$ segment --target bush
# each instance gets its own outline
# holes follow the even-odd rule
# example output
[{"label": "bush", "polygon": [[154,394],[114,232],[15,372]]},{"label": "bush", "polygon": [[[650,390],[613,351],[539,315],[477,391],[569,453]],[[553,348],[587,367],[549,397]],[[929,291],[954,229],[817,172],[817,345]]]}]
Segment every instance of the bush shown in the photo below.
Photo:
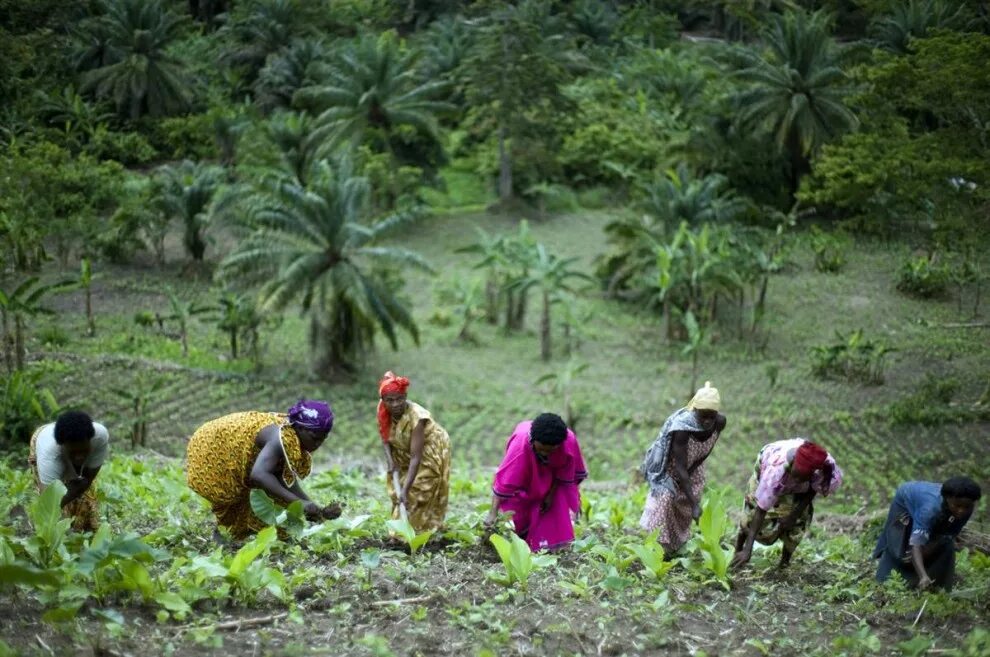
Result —
[{"label": "bush", "polygon": [[16,371],[0,380],[0,442],[6,444],[21,443],[25,444],[29,442],[31,434],[36,426],[52,419],[58,411],[58,405],[52,392],[48,389],[40,386],[38,373],[26,371]]},{"label": "bush", "polygon": [[957,379],[936,377],[929,374],[916,392],[891,404],[889,410],[889,417],[892,424],[897,425],[917,424],[931,426],[964,419],[961,410],[950,408],[950,403],[961,385]]},{"label": "bush", "polygon": [[939,265],[934,257],[918,256],[906,259],[900,270],[897,289],[903,293],[922,298],[931,298],[943,295],[951,279],[951,275],[947,265]]},{"label": "bush", "polygon": [[115,160],[127,166],[144,164],[155,159],[158,154],[156,150],[142,134],[134,132],[118,132],[112,131],[101,125],[94,131],[84,149],[85,152],[100,160]]},{"label": "bush", "polygon": [[884,383],[884,372],[886,356],[896,350],[886,346],[882,341],[864,339],[862,328],[846,336],[837,331],[835,343],[813,347],[811,351],[812,370],[815,376],[824,379],[843,379],[877,385]]},{"label": "bush", "polygon": [[814,264],[817,271],[824,273],[836,273],[842,269],[847,261],[845,254],[848,244],[848,240],[842,237],[824,232],[814,225],[811,231],[811,244],[814,255]]},{"label": "bush", "polygon": [[210,113],[164,118],[150,124],[150,138],[153,146],[171,159],[216,160],[219,156],[219,150],[216,143],[214,123],[216,116]]}]

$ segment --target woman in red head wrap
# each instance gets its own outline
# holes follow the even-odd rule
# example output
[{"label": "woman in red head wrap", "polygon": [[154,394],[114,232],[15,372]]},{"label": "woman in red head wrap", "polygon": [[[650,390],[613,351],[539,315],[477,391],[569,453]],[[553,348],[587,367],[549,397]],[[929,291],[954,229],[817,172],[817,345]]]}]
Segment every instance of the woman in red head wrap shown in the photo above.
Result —
[{"label": "woman in red head wrap", "polygon": [[734,567],[742,566],[750,560],[754,541],[769,546],[780,539],[783,543],[780,567],[786,567],[813,519],[813,500],[817,494],[828,496],[841,485],[842,474],[833,457],[820,445],[802,438],[772,442],[764,446],[758,456],[745,501],[745,517],[741,523],[736,542],[736,553],[732,561]]},{"label": "woman in red head wrap", "polygon": [[[429,411],[406,398],[410,380],[388,371],[379,382],[379,399],[377,413],[379,432],[384,445],[388,464],[387,488],[393,503],[392,517],[399,518],[399,502],[406,507],[409,521],[417,532],[440,528],[444,520],[448,503],[450,464],[450,441],[446,430],[435,421]],[[391,475],[394,470],[400,475],[400,489],[395,491]]]}]

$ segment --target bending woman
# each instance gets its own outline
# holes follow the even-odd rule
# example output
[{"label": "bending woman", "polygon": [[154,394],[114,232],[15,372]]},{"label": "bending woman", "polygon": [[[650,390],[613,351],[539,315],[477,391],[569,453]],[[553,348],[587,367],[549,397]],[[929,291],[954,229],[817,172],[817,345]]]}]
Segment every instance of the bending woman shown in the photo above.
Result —
[{"label": "bending woman", "polygon": [[701,497],[706,479],[705,464],[726,424],[726,416],[719,414],[720,398],[719,391],[706,381],[705,386],[698,390],[687,406],[676,411],[666,419],[656,440],[647,452],[641,468],[650,489],[640,521],[640,527],[649,532],[659,529],[658,540],[667,555],[674,555],[690,538],[692,520],[697,520],[701,514]]},{"label": "bending woman", "polygon": [[334,518],[341,513],[337,504],[322,508],[310,499],[300,485],[300,480],[309,475],[312,463],[311,454],[322,445],[332,428],[334,416],[330,406],[325,401],[301,400],[285,414],[253,411],[230,414],[206,423],[196,430],[187,447],[187,480],[190,488],[210,502],[219,527],[225,527],[234,538],[240,539],[265,527],[265,523],[255,516],[250,505],[251,488],[260,488],[277,502],[286,505],[302,499],[307,519]]},{"label": "bending woman", "polygon": [[72,519],[72,528],[76,531],[95,531],[99,526],[99,517],[95,483],[96,478],[109,455],[109,435],[106,427],[93,421],[86,413],[79,411],[68,411],[59,415],[55,422],[41,426],[31,435],[28,461],[39,492],[59,479],[65,484],[66,491],[61,500],[61,505],[63,517]]},{"label": "bending woman", "polygon": [[515,531],[533,550],[561,548],[574,540],[572,517],[580,512],[580,496],[578,488],[587,475],[581,451],[575,435],[558,415],[545,412],[533,420],[519,423],[508,440],[505,455],[495,475],[491,509],[485,521],[486,528],[494,526],[498,511],[512,512]]},{"label": "bending woman", "polygon": [[747,563],[751,558],[754,542],[770,545],[781,539],[783,547],[779,568],[786,568],[813,520],[815,495],[828,496],[835,492],[842,483],[843,474],[832,455],[820,445],[802,438],[778,441],[763,446],[757,458],[744,504],[745,515],[740,525],[736,541],[736,550],[731,565],[737,568]]},{"label": "bending woman", "polygon": [[[443,524],[448,504],[451,457],[450,440],[446,430],[435,421],[428,410],[406,398],[410,380],[388,371],[379,383],[378,423],[388,465],[387,489],[393,503],[392,518],[399,518],[399,502],[406,506],[409,522],[417,532],[439,529]],[[401,490],[393,490],[392,471],[399,471]]]}]

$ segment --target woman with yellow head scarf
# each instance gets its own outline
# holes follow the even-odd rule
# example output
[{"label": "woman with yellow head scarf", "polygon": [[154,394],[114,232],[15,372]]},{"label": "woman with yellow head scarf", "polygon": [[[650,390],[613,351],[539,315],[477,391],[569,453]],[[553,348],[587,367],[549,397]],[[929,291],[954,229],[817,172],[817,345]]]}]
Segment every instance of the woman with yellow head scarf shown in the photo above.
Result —
[{"label": "woman with yellow head scarf", "polygon": [[719,391],[706,381],[704,387],[698,390],[687,406],[676,411],[666,419],[656,439],[647,452],[641,469],[651,488],[640,521],[640,527],[649,532],[659,529],[658,539],[668,556],[676,552],[690,539],[692,520],[697,520],[701,514],[701,495],[706,479],[705,464],[726,424],[726,417],[719,413],[721,402]]}]

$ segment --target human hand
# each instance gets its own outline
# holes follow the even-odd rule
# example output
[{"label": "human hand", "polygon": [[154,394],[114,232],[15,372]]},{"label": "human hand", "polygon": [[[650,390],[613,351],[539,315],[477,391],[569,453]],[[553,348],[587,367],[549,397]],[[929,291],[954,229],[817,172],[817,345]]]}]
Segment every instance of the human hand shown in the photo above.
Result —
[{"label": "human hand", "polygon": [[933,585],[933,581],[927,575],[921,577],[918,584],[918,589],[922,591],[929,589]]},{"label": "human hand", "polygon": [[403,506],[408,507],[408,491],[404,489],[400,493],[398,498],[398,502]]},{"label": "human hand", "polygon": [[66,486],[67,490],[72,490],[85,489],[88,485],[88,480],[82,476],[78,475],[67,482]]},{"label": "human hand", "polygon": [[730,563],[730,568],[736,569],[741,567],[748,563],[751,557],[751,549],[742,549],[744,550],[737,551]]},{"label": "human hand", "polygon": [[330,520],[338,518],[342,512],[342,506],[338,503],[332,503],[325,506],[321,511],[322,517],[325,519]]},{"label": "human hand", "polygon": [[317,520],[322,516],[323,510],[315,503],[311,501],[307,501],[303,508],[306,518],[310,520]]},{"label": "human hand", "polygon": [[692,510],[692,518],[694,521],[698,521],[702,514],[702,508],[699,503],[695,503]]},{"label": "human hand", "polygon": [[497,510],[493,508],[486,516],[483,521],[483,525],[485,529],[489,531],[493,529],[497,521]]}]

